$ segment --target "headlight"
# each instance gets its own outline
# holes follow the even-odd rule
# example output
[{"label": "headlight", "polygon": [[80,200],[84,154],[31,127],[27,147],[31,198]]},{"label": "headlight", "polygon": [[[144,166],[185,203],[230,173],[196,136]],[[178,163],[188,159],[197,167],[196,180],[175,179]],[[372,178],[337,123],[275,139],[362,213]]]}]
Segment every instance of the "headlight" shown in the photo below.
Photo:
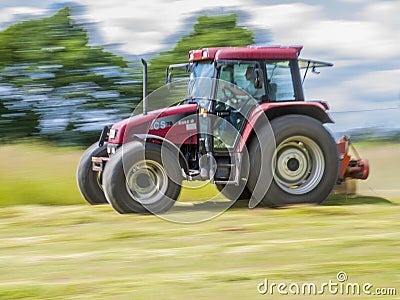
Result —
[{"label": "headlight", "polygon": [[115,154],[117,149],[120,146],[117,144],[112,144],[108,143],[107,146],[107,152],[109,156]]},{"label": "headlight", "polygon": [[111,139],[115,139],[115,138],[117,135],[118,130],[114,129],[111,129],[109,133],[109,138]]}]

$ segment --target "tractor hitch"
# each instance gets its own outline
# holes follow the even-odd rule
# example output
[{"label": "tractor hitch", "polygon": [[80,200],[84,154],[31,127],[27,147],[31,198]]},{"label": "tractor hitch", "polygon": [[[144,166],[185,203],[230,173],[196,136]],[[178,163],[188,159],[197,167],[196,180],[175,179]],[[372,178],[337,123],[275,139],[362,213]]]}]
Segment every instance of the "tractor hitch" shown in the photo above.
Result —
[{"label": "tractor hitch", "polygon": [[92,160],[92,171],[97,172],[102,172],[104,168],[105,164],[109,159],[109,157],[92,157],[91,162]]}]

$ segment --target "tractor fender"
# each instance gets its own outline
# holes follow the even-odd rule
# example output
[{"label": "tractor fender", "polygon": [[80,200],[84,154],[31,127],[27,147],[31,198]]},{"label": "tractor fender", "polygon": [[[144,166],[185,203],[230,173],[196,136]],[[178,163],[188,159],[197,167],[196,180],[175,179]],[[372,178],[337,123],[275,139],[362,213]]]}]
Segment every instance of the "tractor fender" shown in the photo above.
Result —
[{"label": "tractor fender", "polygon": [[167,147],[173,153],[177,153],[179,157],[179,161],[181,166],[184,170],[184,171],[187,175],[189,172],[189,168],[183,154],[179,148],[174,144],[167,139],[164,138],[156,135],[150,134],[134,134],[134,139],[137,140],[144,142],[150,143],[154,143],[162,145],[163,147]]},{"label": "tractor fender", "polygon": [[260,130],[263,126],[267,126],[265,122],[269,122],[278,117],[291,114],[304,115],[311,117],[319,121],[323,124],[328,123],[335,123],[327,111],[329,108],[326,102],[320,101],[306,102],[294,101],[292,102],[275,102],[263,103],[259,105],[251,112],[249,116],[236,150],[238,152],[242,152],[256,128]]}]

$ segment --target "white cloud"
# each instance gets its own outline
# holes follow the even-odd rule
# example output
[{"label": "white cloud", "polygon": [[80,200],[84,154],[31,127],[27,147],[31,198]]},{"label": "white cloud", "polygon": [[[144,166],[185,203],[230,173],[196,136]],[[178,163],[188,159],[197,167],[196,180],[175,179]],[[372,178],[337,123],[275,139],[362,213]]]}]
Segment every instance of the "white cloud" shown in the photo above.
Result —
[{"label": "white cloud", "polygon": [[337,55],[341,57],[353,57],[372,58],[376,59],[396,56],[399,52],[400,43],[389,36],[387,29],[379,24],[368,22],[352,21],[330,20],[328,21],[321,21],[313,28],[308,28],[303,32],[304,40],[312,47],[317,50],[323,50],[328,51],[331,49]]},{"label": "white cloud", "polygon": [[366,1],[364,0],[339,0],[340,2],[355,3],[361,3]]},{"label": "white cloud", "polygon": [[[136,54],[164,50],[163,40],[168,36],[174,34],[180,30],[184,20],[191,15],[200,10],[218,7],[230,7],[240,3],[237,1],[230,1],[230,3],[220,0],[204,0],[193,5],[183,1],[172,1],[150,0],[138,2],[139,1],[115,1],[111,2],[107,0],[84,0],[83,3],[88,6],[89,16],[91,20],[98,22],[101,32],[108,43],[118,43],[123,42],[122,50],[127,52]],[[122,24],[120,19],[124,19]]]},{"label": "white cloud", "polygon": [[400,77],[400,69],[396,69],[394,70],[389,70],[377,71],[369,72],[364,75],[352,79],[345,82],[344,87],[357,90],[358,92],[362,91],[363,94],[389,95],[393,95],[394,98],[399,95],[400,91],[400,87],[399,83]]},{"label": "white cloud", "polygon": [[[302,44],[312,52],[322,52],[330,53],[342,59],[346,57],[380,59],[398,56],[400,52],[400,41],[399,30],[393,30],[399,27],[399,19],[396,15],[396,9],[400,2],[399,1],[382,4],[373,4],[367,7],[365,11],[362,15],[362,20],[331,19],[324,17],[323,5],[307,5],[300,3],[281,5],[258,7],[252,9],[252,25],[259,24],[268,24],[268,27],[272,30],[275,42],[279,44]],[[386,21],[382,21],[386,15],[389,17]],[[380,14],[380,18],[376,16]]]},{"label": "white cloud", "polygon": [[44,14],[47,10],[29,6],[18,6],[14,7],[9,7],[2,9],[0,9],[0,19],[2,24],[7,24],[7,23],[15,20],[16,19],[18,20],[20,16],[30,16],[34,17],[39,16]]},{"label": "white cloud", "polygon": [[365,74],[361,72],[348,79],[342,79],[343,75],[347,70],[344,68],[335,68],[337,69],[324,70],[322,74],[317,77],[324,75],[328,80],[322,85],[318,83],[319,78],[313,78],[305,84],[307,99],[322,99],[327,100],[330,104],[332,111],[353,111],[367,109],[377,109],[398,107],[399,103],[400,87],[398,83],[400,76],[400,69],[366,72]]},{"label": "white cloud", "polygon": [[[242,11],[249,13],[251,18],[245,25],[255,28],[263,28],[272,32],[273,43],[286,45],[293,44],[300,44],[305,46],[304,53],[311,57],[315,53],[329,53],[331,58],[340,59],[377,59],[396,57],[400,51],[400,18],[396,15],[400,8],[400,1],[369,1],[364,4],[360,4],[360,11],[354,14],[359,17],[355,20],[328,18],[329,14],[323,2],[318,5],[311,5],[299,2],[278,5],[256,4],[248,5],[248,1],[240,0],[228,1],[220,0],[204,0],[199,2],[185,1],[168,1],[158,0],[136,1],[115,0],[111,2],[107,0],[82,0],[81,3],[87,6],[87,19],[96,22],[105,42],[109,44],[122,44],[122,48],[125,52],[137,54],[163,50],[168,46],[162,44],[166,37],[189,29],[182,28],[184,20],[202,10],[211,10],[222,7],[229,8],[236,7]],[[10,22],[15,14],[42,14],[45,10],[27,6],[5,8],[0,13],[1,20]]]},{"label": "white cloud", "polygon": [[362,13],[362,16],[364,19],[372,21],[376,23],[382,24],[389,28],[396,29],[396,31],[391,33],[396,34],[400,26],[400,18],[398,17],[400,10],[400,1],[377,1],[379,2],[372,3],[366,6]]},{"label": "white cloud", "polygon": [[[141,53],[164,50],[166,45],[161,45],[165,38],[187,28],[182,28],[185,19],[203,10],[211,10],[222,7],[229,8],[235,8],[249,14],[252,18],[246,22],[250,27],[271,30],[274,44],[301,44],[305,46],[304,53],[328,53],[336,59],[360,58],[371,59],[378,59],[396,57],[400,51],[400,19],[398,15],[400,8],[400,1],[373,1],[341,0],[342,3],[348,3],[359,2],[359,11],[354,13],[354,20],[331,17],[327,7],[332,8],[332,1],[327,3],[322,2],[317,6],[299,2],[277,5],[260,4],[261,1],[250,4],[244,0],[227,1],[223,0],[181,1],[148,0],[144,1],[108,0],[83,0],[78,1],[87,7],[87,19],[96,22],[106,43],[113,44],[122,44],[123,50],[129,53]],[[30,6],[9,7],[0,11],[0,20],[7,22],[11,21],[15,15],[27,14],[34,15],[42,14],[45,10]]]},{"label": "white cloud", "polygon": [[302,28],[310,26],[310,20],[317,16],[321,10],[321,7],[308,5],[299,3],[293,3],[295,4],[275,5],[267,5],[248,8],[252,15],[252,18],[249,22],[250,25],[257,26],[265,26],[273,32],[274,43],[281,44],[302,44],[303,40],[301,38],[303,35],[298,36],[297,32]]}]

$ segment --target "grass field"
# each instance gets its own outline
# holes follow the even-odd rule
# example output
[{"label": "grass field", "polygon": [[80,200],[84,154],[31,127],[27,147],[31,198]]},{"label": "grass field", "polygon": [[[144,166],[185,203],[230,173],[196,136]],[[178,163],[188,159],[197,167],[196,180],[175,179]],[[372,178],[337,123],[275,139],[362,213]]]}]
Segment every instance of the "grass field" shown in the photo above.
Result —
[{"label": "grass field", "polygon": [[[362,196],[334,196],[319,206],[304,205],[282,209],[250,209],[238,206],[209,221],[195,224],[176,224],[151,215],[119,215],[107,206],[90,207],[84,203],[75,187],[74,173],[82,149],[61,149],[35,145],[0,147],[3,162],[0,169],[0,292],[0,299],[266,299],[271,294],[259,295],[257,285],[265,279],[275,283],[297,283],[314,282],[317,286],[330,280],[337,282],[337,272],[347,272],[349,283],[372,283],[371,293],[378,288],[397,288],[397,296],[331,296],[326,289],[324,295],[290,295],[281,298],[298,299],[344,298],[349,299],[400,299],[400,206],[398,145],[364,146],[359,149],[362,155],[369,158],[371,163],[371,178],[358,186]],[[166,215],[172,218],[184,214],[208,213],[213,208],[206,206],[198,211],[179,206]],[[197,200],[192,190],[186,189],[181,197],[183,201]],[[214,193],[213,187],[205,187],[200,196],[206,198]]]},{"label": "grass field", "polygon": [[[64,205],[85,204],[85,200],[81,197],[76,184],[75,173],[80,157],[84,150],[79,148],[63,148],[40,144],[35,143],[31,144],[23,144],[4,146],[0,147],[0,155],[3,159],[0,169],[0,207],[23,204]],[[202,186],[197,196],[200,200],[205,200],[211,198],[217,194],[216,189],[212,186],[199,183],[190,186]],[[194,189],[189,187],[183,190],[180,199],[184,201],[190,199]]]}]

